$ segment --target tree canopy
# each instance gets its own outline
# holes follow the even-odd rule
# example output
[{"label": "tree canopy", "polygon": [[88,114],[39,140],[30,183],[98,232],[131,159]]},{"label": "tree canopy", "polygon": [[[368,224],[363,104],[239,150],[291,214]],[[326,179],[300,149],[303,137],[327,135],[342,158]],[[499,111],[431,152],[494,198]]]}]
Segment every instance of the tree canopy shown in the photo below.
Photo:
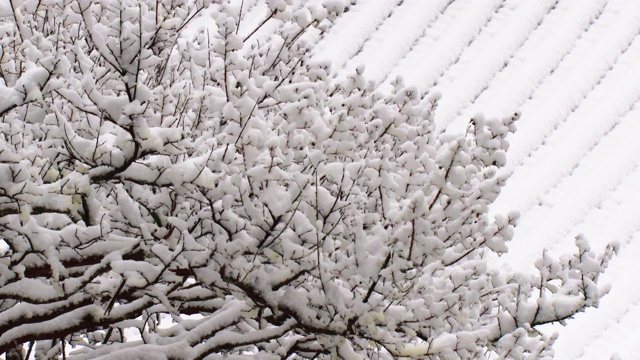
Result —
[{"label": "tree canopy", "polygon": [[[35,354],[37,358],[246,359],[350,358],[538,358],[551,356],[553,338],[534,330],[537,325],[566,319],[588,306],[595,306],[605,291],[595,283],[615,250],[613,245],[597,256],[579,236],[576,254],[556,260],[545,254],[536,262],[537,274],[517,274],[490,266],[491,255],[506,252],[518,214],[489,217],[488,210],[506,179],[498,176],[518,114],[502,119],[472,118],[465,134],[444,134],[434,122],[438,93],[422,94],[397,79],[386,93],[365,79],[360,67],[344,81],[333,77],[330,63],[313,62],[309,55],[312,45],[348,7],[340,1],[300,3],[247,1],[10,0],[10,9],[0,14],[0,352],[15,358]],[[212,16],[205,28],[192,29],[189,22],[201,16]]]}]

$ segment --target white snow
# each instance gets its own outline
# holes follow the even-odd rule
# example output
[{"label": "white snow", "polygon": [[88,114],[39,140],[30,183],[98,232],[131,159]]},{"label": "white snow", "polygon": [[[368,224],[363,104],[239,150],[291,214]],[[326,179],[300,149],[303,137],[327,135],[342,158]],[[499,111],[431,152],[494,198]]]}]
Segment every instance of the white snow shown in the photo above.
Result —
[{"label": "white snow", "polygon": [[[458,0],[446,6],[438,2],[422,3],[410,12],[405,4],[391,8],[358,1],[320,43],[316,55],[348,70],[363,63],[366,76],[387,84],[399,75],[423,92],[436,90],[442,94],[435,120],[443,127],[457,126],[481,111],[488,117],[507,116],[518,110],[523,115],[516,124],[517,132],[509,137],[511,147],[507,154],[507,166],[502,172],[510,177],[491,210],[495,214],[503,214],[510,210],[520,210],[522,215],[508,254],[501,260],[518,269],[529,270],[546,247],[553,256],[575,251],[573,237],[584,233],[596,252],[613,240],[621,242],[620,254],[613,259],[601,282],[612,284],[611,292],[601,300],[599,308],[590,308],[562,326],[542,327],[544,332],[558,331],[560,335],[555,346],[557,359],[607,359],[614,355],[622,359],[634,359],[640,351],[640,343],[635,339],[640,323],[640,294],[636,283],[640,265],[636,258],[640,248],[640,130],[638,101],[640,97],[640,38],[640,3],[621,0],[566,0],[555,3],[547,1],[529,1],[479,2]],[[441,12],[434,15],[431,11],[437,8]]]},{"label": "white snow", "polygon": [[[438,16],[440,12],[446,5],[445,1],[404,0],[402,4],[395,8],[390,16],[375,29],[368,40],[340,71],[341,78],[355,71],[356,67],[363,63],[366,63],[365,75],[368,80],[381,81],[386,77],[388,69],[392,68],[399,59],[406,55],[415,42],[421,37],[426,29]],[[403,33],[402,37],[395,36],[399,32]]]},{"label": "white snow", "polygon": [[460,58],[461,54],[476,37],[492,16],[493,12],[499,5],[499,1],[482,2],[472,1],[457,1],[448,7],[407,55],[397,63],[396,67],[391,71],[387,79],[392,80],[401,75],[408,85],[414,85],[424,92],[442,80],[442,75]]},{"label": "white snow", "polygon": [[[567,327],[558,324],[543,326],[540,331],[560,334],[555,346],[557,359],[607,359],[614,355],[622,359],[636,359],[640,351],[637,330],[640,325],[640,289],[637,285],[640,245],[640,96],[640,2],[623,0],[564,0],[559,2],[516,0],[456,0],[449,4],[445,1],[397,0],[361,0],[356,2],[319,41],[313,52],[313,60],[331,61],[335,77],[342,77],[364,64],[367,79],[379,81],[386,90],[398,75],[422,92],[436,91],[442,94],[435,120],[441,128],[452,128],[465,123],[479,111],[488,117],[507,116],[517,110],[522,113],[517,132],[509,137],[511,144],[503,174],[510,177],[490,212],[499,215],[516,209],[522,213],[510,250],[499,262],[529,272],[545,247],[553,257],[577,250],[573,238],[583,233],[597,252],[613,239],[621,243],[620,254],[612,260],[600,283],[612,284],[611,292],[602,299],[598,308],[591,308],[567,321]],[[16,90],[0,84],[0,111],[39,94],[40,73],[21,80],[29,89],[26,99]],[[262,21],[268,10],[263,2],[245,1],[239,36],[244,37]],[[239,305],[226,317],[214,317],[194,327],[192,336],[212,330],[243,315]],[[375,268],[376,241],[355,244],[365,266],[360,270],[368,276]],[[160,149],[164,143],[178,139],[179,133],[166,133],[157,128],[149,128],[147,147]],[[116,121],[120,120],[124,98],[104,97],[95,98],[110,109],[109,114]],[[324,164],[323,173],[334,182],[341,182],[345,168],[339,163]],[[25,291],[38,292],[41,298],[56,296],[54,287],[35,283]],[[191,33],[202,26],[212,26],[211,9],[191,25]],[[221,332],[209,343],[201,344],[202,349],[234,338],[232,334]],[[457,342],[456,336],[442,336],[430,345],[432,349]],[[197,164],[189,163],[174,171],[186,176],[197,173]],[[405,348],[406,355],[423,355],[430,348],[418,345]],[[0,17],[12,16],[8,0],[0,0]],[[78,137],[72,142],[80,150],[89,151],[91,143]],[[254,38],[264,40],[272,30],[268,23]],[[187,228],[184,219],[170,218],[176,228]],[[142,179],[156,174],[132,167]],[[133,222],[140,217],[134,210],[123,214]],[[137,271],[152,274],[155,269],[150,265]],[[455,170],[452,174],[452,182],[463,176]],[[130,267],[126,262],[114,262],[115,267]],[[7,246],[0,239],[0,256]],[[202,176],[215,177],[209,171]]]},{"label": "white snow", "polygon": [[13,15],[13,12],[11,8],[10,0],[0,0],[0,17],[8,17]]},{"label": "white snow", "polygon": [[313,49],[314,55],[313,60],[322,61],[328,60],[332,62],[333,69],[339,69],[343,67],[347,61],[357,53],[371,34],[389,15],[399,0],[380,1],[374,0],[358,1],[350,10],[338,19],[331,32]]}]

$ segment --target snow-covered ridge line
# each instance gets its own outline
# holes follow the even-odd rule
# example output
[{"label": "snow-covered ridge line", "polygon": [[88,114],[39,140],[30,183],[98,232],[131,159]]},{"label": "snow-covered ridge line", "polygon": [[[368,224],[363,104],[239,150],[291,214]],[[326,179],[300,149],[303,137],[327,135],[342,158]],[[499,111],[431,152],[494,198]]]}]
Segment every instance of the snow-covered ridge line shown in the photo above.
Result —
[{"label": "snow-covered ridge line", "polygon": [[[418,39],[423,35],[426,30],[441,13],[448,3],[443,0],[434,1],[404,0],[393,10],[389,17],[376,28],[364,45],[342,68],[338,73],[338,78],[343,78],[348,74],[353,72],[361,63],[367,63],[365,75],[368,79],[380,83],[386,77],[387,69],[392,69],[397,61],[404,56]],[[394,35],[400,31],[405,36],[399,37]]]},{"label": "snow-covered ridge line", "polygon": [[341,68],[362,49],[364,45],[379,26],[387,20],[391,14],[394,8],[401,0],[386,1],[366,0],[364,1],[358,1],[355,5],[350,7],[349,11],[339,18],[325,38],[316,45],[313,51],[314,55],[313,60],[317,61],[330,60],[335,71]]}]

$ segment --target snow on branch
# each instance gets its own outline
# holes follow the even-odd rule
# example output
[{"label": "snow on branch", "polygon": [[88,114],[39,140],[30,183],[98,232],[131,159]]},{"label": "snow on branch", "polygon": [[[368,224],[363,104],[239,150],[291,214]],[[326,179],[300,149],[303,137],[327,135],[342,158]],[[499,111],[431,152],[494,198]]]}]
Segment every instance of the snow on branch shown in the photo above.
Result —
[{"label": "snow on branch", "polygon": [[[310,61],[311,46],[348,7],[340,0],[293,5],[288,1],[117,1],[23,2],[16,3],[14,21],[1,21],[0,110],[0,352],[12,359],[37,354],[38,358],[114,359],[127,358],[341,358],[345,359],[551,357],[553,338],[537,332],[536,325],[563,320],[596,303],[607,290],[596,283],[615,249],[596,256],[582,237],[577,240],[578,254],[556,260],[543,253],[536,276],[489,269],[486,254],[506,252],[518,216],[516,212],[490,219],[487,208],[496,198],[505,180],[495,174],[506,162],[507,135],[514,131],[518,114],[502,119],[472,118],[465,134],[447,135],[436,132],[437,94],[422,94],[397,79],[390,93],[383,93],[364,78],[362,66],[344,81],[334,80],[330,64]],[[182,34],[198,16],[212,16],[207,27]]]}]

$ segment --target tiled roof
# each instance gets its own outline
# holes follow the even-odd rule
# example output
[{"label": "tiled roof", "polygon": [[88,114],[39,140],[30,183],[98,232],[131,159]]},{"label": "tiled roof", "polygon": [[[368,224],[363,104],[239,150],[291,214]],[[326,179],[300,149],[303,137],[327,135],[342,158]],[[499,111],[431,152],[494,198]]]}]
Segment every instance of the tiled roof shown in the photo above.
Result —
[{"label": "tiled roof", "polygon": [[442,94],[435,120],[444,129],[455,128],[480,111],[488,117],[506,116],[519,109],[522,113],[517,132],[510,137],[511,144],[505,173],[511,176],[493,208],[494,213],[519,210],[522,216],[509,252],[503,259],[514,268],[527,272],[545,247],[555,256],[574,251],[573,238],[579,233],[586,234],[597,252],[613,239],[621,244],[620,254],[611,263],[601,282],[612,284],[612,289],[597,309],[590,309],[568,321],[566,327],[554,326],[543,330],[560,332],[555,348],[557,359],[607,359],[616,352],[623,360],[640,357],[640,341],[636,340],[640,325],[640,262],[636,257],[640,252],[640,105],[640,1],[602,0],[485,0],[432,0],[357,0],[315,47],[315,58],[331,60],[338,69],[336,76],[341,76],[362,64],[366,65],[365,76],[385,84],[398,75],[424,92],[438,91]]}]

